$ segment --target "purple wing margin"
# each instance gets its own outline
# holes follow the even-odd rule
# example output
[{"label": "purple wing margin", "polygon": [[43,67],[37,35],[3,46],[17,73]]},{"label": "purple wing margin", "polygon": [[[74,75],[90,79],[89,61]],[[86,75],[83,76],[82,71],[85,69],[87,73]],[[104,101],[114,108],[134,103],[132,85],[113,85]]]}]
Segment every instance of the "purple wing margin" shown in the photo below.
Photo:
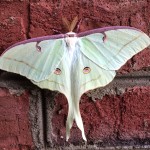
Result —
[{"label": "purple wing margin", "polygon": [[14,47],[19,45],[28,43],[33,42],[40,42],[44,40],[57,39],[64,38],[65,36],[65,34],[60,34],[56,35],[46,36],[34,38],[22,41],[15,44],[7,48],[1,55],[2,56],[5,52]]},{"label": "purple wing margin", "polygon": [[[128,29],[137,30],[142,32],[142,31],[137,29],[133,27],[125,26],[109,26],[111,27],[107,27],[95,29],[83,32],[76,34],[77,37],[82,37],[90,34],[97,33],[105,33],[103,32],[111,30],[124,29]],[[9,49],[21,44],[24,44],[32,42],[40,42],[44,40],[56,39],[65,38],[65,35],[67,34],[60,34],[56,35],[46,36],[34,38],[22,41],[15,44],[9,47],[3,52],[1,56],[7,51],[9,50]]]},{"label": "purple wing margin", "polygon": [[95,29],[83,32],[77,34],[77,37],[82,37],[90,34],[97,33],[105,33],[103,32],[111,30],[124,29],[129,29],[136,30],[142,32],[142,31],[136,28],[127,26],[109,26],[111,27],[107,27]]}]

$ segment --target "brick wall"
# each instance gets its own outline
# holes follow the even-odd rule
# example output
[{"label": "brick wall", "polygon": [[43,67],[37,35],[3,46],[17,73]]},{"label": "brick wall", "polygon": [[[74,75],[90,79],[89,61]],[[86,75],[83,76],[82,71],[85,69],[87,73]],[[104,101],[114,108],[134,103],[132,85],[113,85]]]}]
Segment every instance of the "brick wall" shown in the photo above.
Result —
[{"label": "brick wall", "polygon": [[[41,90],[25,78],[18,75],[1,71],[0,74],[0,150],[24,150],[37,149],[41,150],[46,148],[51,149],[59,148],[66,149],[97,149],[101,147],[109,148],[122,147],[132,148],[132,146],[140,147],[148,147],[150,144],[150,72],[149,68],[150,64],[150,51],[146,49],[129,60],[118,72],[118,74],[114,81],[104,88],[100,88],[89,92],[83,95],[81,99],[80,108],[84,124],[86,134],[88,141],[86,146],[81,138],[81,134],[75,123],[73,126],[69,142],[65,142],[65,124],[67,115],[68,107],[67,101],[63,95],[59,93],[46,90]],[[84,20],[80,26],[80,32],[100,27],[119,25],[123,25],[132,26],[140,29],[150,35],[150,0],[70,0],[63,0],[59,1],[49,0],[0,0],[0,51],[1,53],[8,47],[16,42],[35,37],[47,35],[56,34],[52,29],[55,29],[64,33],[67,32],[62,24],[62,16],[66,17],[71,21],[77,15]]]}]

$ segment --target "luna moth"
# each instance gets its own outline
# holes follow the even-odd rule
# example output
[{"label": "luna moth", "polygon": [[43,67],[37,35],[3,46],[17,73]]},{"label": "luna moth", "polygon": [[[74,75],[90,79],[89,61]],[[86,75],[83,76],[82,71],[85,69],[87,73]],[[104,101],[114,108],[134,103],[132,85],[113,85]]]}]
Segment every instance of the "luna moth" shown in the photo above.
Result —
[{"label": "luna moth", "polygon": [[73,124],[74,119],[77,125],[81,131],[83,139],[86,140],[83,124],[79,108],[79,104],[81,95],[87,91],[93,89],[104,86],[111,82],[114,78],[116,74],[116,70],[126,63],[126,61],[136,54],[150,45],[150,38],[146,34],[139,30],[135,28],[126,26],[114,26],[95,29],[79,33],[72,32],[78,19],[75,19],[70,25],[66,19],[63,19],[69,31],[68,33],[41,37],[31,39],[23,41],[13,45],[4,51],[0,58],[0,69],[19,74],[28,78],[33,83],[41,88],[58,91],[64,94],[67,98],[69,107],[68,110],[68,114],[66,124],[66,140],[68,141],[70,134],[70,130]]}]

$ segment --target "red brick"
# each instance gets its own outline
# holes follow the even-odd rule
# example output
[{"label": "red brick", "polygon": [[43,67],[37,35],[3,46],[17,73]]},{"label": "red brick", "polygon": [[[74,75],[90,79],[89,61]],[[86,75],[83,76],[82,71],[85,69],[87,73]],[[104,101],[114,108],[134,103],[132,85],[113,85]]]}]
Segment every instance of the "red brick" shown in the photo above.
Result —
[{"label": "red brick", "polygon": [[8,121],[12,121],[16,120],[16,115],[20,114],[20,110],[19,112],[18,107],[17,99],[14,99],[14,97],[12,97],[9,93],[7,89],[1,88],[0,91],[0,121],[5,121],[3,120]]},{"label": "red brick", "polygon": [[29,125],[28,112],[24,115],[23,114],[19,116],[20,118],[18,120],[19,129],[19,133],[18,138],[19,144],[23,145],[27,145],[32,146],[33,145],[32,141],[31,130],[31,126]]},{"label": "red brick", "polygon": [[2,22],[1,22],[0,26],[1,26],[0,30],[1,34],[0,36],[1,48],[0,46],[1,52],[5,50],[3,49],[5,49],[15,43],[23,40],[24,39],[25,39],[24,33],[21,23],[21,18],[15,18],[13,17],[12,19],[10,18]]},{"label": "red brick", "polygon": [[[19,0],[3,0],[0,4],[0,44],[1,42],[0,49],[1,53],[6,48],[12,44],[27,38],[29,36],[34,37],[46,35],[57,34],[51,29],[55,29],[65,33],[66,31],[61,20],[62,16],[67,17],[71,21],[77,15],[84,20],[80,26],[80,32],[83,31],[106,26],[119,25],[128,25],[136,27],[146,32],[147,34],[150,33],[149,25],[150,19],[149,15],[150,13],[150,2],[146,0],[134,1],[131,0],[119,1],[102,0],[98,1],[82,1],[78,0],[68,1],[49,1],[43,0],[42,2],[38,0],[30,0],[30,12],[28,8],[29,4],[29,1],[20,2]],[[135,138],[149,138],[149,126],[150,122],[149,113],[149,97],[150,89],[146,87],[136,87],[138,88],[128,89],[123,95],[106,95],[102,100],[98,100],[95,102],[91,101],[86,95],[83,96],[81,101],[80,108],[84,124],[86,134],[89,141],[95,141],[109,139],[115,139],[117,135],[121,140],[127,140]],[[21,96],[11,95],[7,89],[0,89],[0,128],[2,132],[0,132],[0,148],[10,148],[11,150],[28,149],[32,146],[32,140],[28,115],[29,109],[29,96],[25,91]],[[67,101],[63,96],[59,96],[55,99],[56,103],[52,120],[53,130],[46,134],[51,134],[53,142],[64,145],[65,137],[65,126],[68,109]],[[149,50],[145,50],[137,55],[126,64],[120,71],[122,73],[138,70],[144,67],[150,66],[149,58],[150,54]],[[79,141],[81,140],[81,133],[74,123],[72,130],[70,141],[79,145]],[[29,20],[31,24],[28,26]],[[30,18],[27,14],[30,13]],[[30,27],[30,34],[29,30]]]},{"label": "red brick", "polygon": [[[130,140],[135,138],[139,139],[141,138],[145,139],[150,137],[149,130],[150,132],[150,107],[149,103],[150,99],[150,87],[135,87],[133,88],[127,88],[126,92],[119,96],[115,95],[110,95],[104,96],[102,100],[98,99],[94,102],[85,95],[82,96],[80,105],[80,109],[82,117],[84,124],[85,131],[88,141],[92,141],[94,142],[100,139],[100,140],[105,141],[105,139],[114,140],[118,137],[122,140]],[[65,124],[67,115],[67,111],[66,99],[60,96],[56,98],[56,103],[53,115],[52,123],[53,123],[52,139],[54,140],[53,142],[61,145],[62,142],[65,141]],[[69,140],[69,142],[77,143],[82,140],[81,133],[77,127],[75,123],[71,130],[71,137]]]},{"label": "red brick", "polygon": [[65,139],[66,131],[65,126],[66,120],[66,116],[68,111],[68,107],[67,100],[64,95],[60,94],[56,97],[56,102],[54,110],[52,119],[52,123],[53,127],[54,127],[52,132],[51,133],[47,133],[47,134],[51,134],[53,139],[55,140],[56,137],[60,138],[60,137]]},{"label": "red brick", "polygon": [[29,111],[29,96],[27,92],[20,91],[20,94],[16,93],[12,94],[13,93],[9,90],[4,88],[1,88],[0,91],[0,114],[1,112],[0,119],[0,139],[1,145],[0,143],[0,148],[9,147],[9,145],[12,149],[14,146],[17,147],[20,145],[25,145],[29,147],[32,147],[33,145],[32,141],[31,130],[30,126],[28,113]]},{"label": "red brick", "polygon": [[145,19],[143,12],[139,12],[137,13],[132,15],[131,18],[131,26],[133,26],[140,29],[144,32],[147,33],[148,31],[147,25],[148,25],[147,19]]},{"label": "red brick", "polygon": [[143,139],[150,138],[150,104],[149,106],[150,98],[150,87],[135,87],[132,89],[128,88],[127,92],[123,94],[124,106],[124,111],[122,114],[122,120],[119,131],[120,133],[120,137],[121,139],[125,139],[127,140],[135,138],[139,138]]},{"label": "red brick", "polygon": [[139,70],[143,68],[148,67],[150,66],[150,58],[149,60],[150,55],[150,51],[148,48],[144,50],[137,54],[123,66],[120,68],[118,72],[122,74],[126,73],[125,74],[130,72]]},{"label": "red brick", "polygon": [[19,149],[18,145],[16,145],[17,141],[17,137],[15,136],[11,136],[11,135],[7,137],[0,138],[0,149],[5,150],[9,150],[11,147],[11,150],[15,150],[16,147],[16,150],[20,150]]},{"label": "red brick", "polygon": [[16,135],[16,137],[19,133],[18,123],[17,120],[13,121],[1,121],[0,119],[0,132],[1,130],[0,135],[1,139],[3,137],[9,137],[11,135]]},{"label": "red brick", "polygon": [[133,62],[135,62],[132,68],[134,70],[139,70],[144,67],[149,67],[150,65],[150,58],[149,60],[150,56],[150,51],[148,48],[145,50],[133,57]]},{"label": "red brick", "polygon": [[[61,32],[67,32],[63,26],[62,17],[67,17],[68,21],[72,21],[74,17],[78,14],[79,18],[82,18],[82,22],[80,26],[80,31],[86,31],[91,29],[103,27],[107,26],[122,25],[132,26],[142,30],[143,31],[148,34],[149,32],[149,16],[148,3],[146,0],[142,0],[137,2],[128,0],[129,1],[120,1],[122,2],[114,1],[102,1],[104,0],[98,1],[78,1],[80,0],[70,2],[62,1],[60,6],[60,2],[44,1],[40,2],[38,1],[32,0],[31,7],[30,5],[31,14],[30,37],[36,37],[46,35],[57,34],[51,29],[55,29]],[[144,50],[134,58],[130,60],[120,69],[119,73],[126,73],[135,70],[139,70],[150,65],[149,57],[150,53],[148,50]],[[80,12],[79,10],[80,7]]]},{"label": "red brick", "polygon": [[[84,124],[85,131],[87,136],[88,140],[93,141],[99,139],[114,138],[114,133],[119,123],[119,122],[116,121],[119,120],[119,99],[117,98],[113,98],[110,96],[106,96],[102,101],[98,100],[95,102],[91,101],[88,97],[84,95],[81,100],[80,109]],[[60,102],[64,101],[63,97],[57,97],[60,99],[56,99],[56,105],[54,110],[52,122],[53,124],[53,134],[55,135],[53,141],[55,144],[55,136],[57,136],[57,143],[61,144],[61,141],[65,141],[65,125],[67,113],[67,108],[65,103],[60,104]],[[81,133],[76,124],[74,124],[72,129],[71,130],[71,138],[68,140],[71,142],[77,143],[82,140]]]},{"label": "red brick", "polygon": [[61,12],[59,7],[55,7],[57,6],[51,1],[52,2],[45,2],[31,3],[30,8],[31,21],[30,30],[30,36],[32,37],[36,37],[41,36],[54,34],[54,31],[51,29],[55,29],[61,31],[62,31],[62,25]]},{"label": "red brick", "polygon": [[1,2],[0,5],[0,11],[1,9],[0,16],[0,44],[0,53],[6,49],[6,48],[19,41],[21,41],[25,39],[26,37],[26,31],[28,28],[28,24],[27,26],[28,20],[28,11],[27,6],[28,8],[28,3],[26,2]]},{"label": "red brick", "polygon": [[113,98],[113,96],[109,95],[111,96],[105,96],[102,100],[98,100],[98,98],[95,102],[90,99],[85,98],[84,101],[82,99],[82,103],[80,106],[81,110],[81,114],[83,114],[83,119],[86,133],[88,133],[87,136],[88,139],[92,141],[99,139],[103,140],[105,139],[112,138],[113,140],[114,136],[114,133],[118,123],[117,120],[119,117],[119,99],[117,98]]}]

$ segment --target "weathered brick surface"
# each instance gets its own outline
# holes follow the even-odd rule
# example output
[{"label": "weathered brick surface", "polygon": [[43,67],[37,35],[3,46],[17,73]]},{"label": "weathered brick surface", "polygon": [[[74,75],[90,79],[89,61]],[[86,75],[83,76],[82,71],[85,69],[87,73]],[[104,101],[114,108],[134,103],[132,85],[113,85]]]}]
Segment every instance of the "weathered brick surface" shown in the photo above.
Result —
[{"label": "weathered brick surface", "polygon": [[119,128],[120,135],[119,135],[121,139],[125,139],[142,138],[140,139],[150,138],[150,107],[149,103],[150,101],[150,87],[135,87],[132,89],[128,88],[126,93],[124,93],[124,95],[122,99],[122,110],[123,108],[121,119],[120,130]]},{"label": "weathered brick surface", "polygon": [[[71,21],[74,16],[78,15],[83,20],[79,31],[85,31],[90,29],[108,26],[114,25],[113,26],[117,25],[132,26],[142,30],[143,31],[148,34],[150,34],[149,23],[149,12],[148,8],[149,6],[147,0],[142,0],[137,2],[135,1],[98,1],[72,1],[70,2],[62,1],[60,5],[60,1],[55,2],[49,1],[51,2],[39,2],[37,3],[33,0],[30,6],[31,12],[31,16],[30,37],[34,37],[51,34],[57,34],[52,30],[54,29],[64,33],[69,31],[65,30],[61,17],[65,16]],[[149,61],[150,52],[149,50],[145,50],[132,59],[125,65],[120,70],[121,73],[126,73],[134,70],[138,70],[144,67],[150,66],[150,59]]]},{"label": "weathered brick surface", "polygon": [[28,27],[28,3],[26,2],[21,2],[17,1],[19,2],[0,2],[0,53],[1,53],[7,48],[13,44],[15,43],[23,40],[26,39]]},{"label": "weathered brick surface", "polygon": [[0,88],[0,149],[10,149],[16,148],[16,150],[19,150],[19,147],[24,146],[28,147],[32,147],[33,146],[31,134],[31,129],[29,123],[29,119],[28,115],[29,111],[29,97],[27,92],[20,93],[22,92],[18,91],[18,94],[12,93],[12,91],[4,88]]},{"label": "weathered brick surface", "polygon": [[[140,87],[126,88],[125,92],[119,95],[112,95],[114,94],[104,96],[102,99],[97,98],[93,101],[85,95],[82,96],[81,101],[80,108],[88,141],[95,144],[98,142],[114,142],[120,141],[124,142],[126,141],[130,144],[128,141],[136,139],[148,139],[150,136],[150,120],[149,116],[150,110],[149,106],[150,96],[150,87]],[[65,98],[61,96],[57,96],[55,101],[56,103],[54,111],[52,120],[53,124],[53,142],[61,145],[65,139],[65,122],[67,114],[67,103]],[[71,133],[71,137],[69,140],[69,142],[76,144],[82,141],[80,131],[74,123]]]},{"label": "weathered brick surface", "polygon": [[[128,83],[121,89],[118,83],[114,84],[113,88],[106,87],[106,93],[102,91],[102,97],[100,92],[94,92],[91,94],[86,94],[82,96],[80,107],[81,112],[84,123],[85,130],[88,141],[87,147],[82,146],[81,134],[75,123],[73,126],[71,133],[71,137],[68,143],[65,143],[65,136],[66,132],[65,125],[68,109],[67,99],[59,93],[56,97],[49,98],[50,92],[39,97],[33,96],[33,101],[29,103],[29,96],[25,91],[21,95],[17,96],[8,89],[6,83],[5,88],[0,88],[0,149],[21,150],[29,150],[34,144],[39,150],[43,148],[45,143],[50,149],[61,146],[65,149],[65,145],[71,148],[70,143],[74,143],[75,147],[81,146],[79,149],[88,148],[94,149],[96,147],[114,145],[121,145],[126,144],[127,146],[137,144],[150,144],[149,140],[150,136],[150,114],[149,110],[150,94],[149,81],[147,80],[147,84],[142,81],[150,77],[147,75],[143,77],[143,75],[138,76],[139,80],[133,80],[137,77],[133,75],[133,79],[128,80]],[[71,21],[77,15],[82,18],[82,22],[80,26],[79,32],[101,27],[119,25],[132,26],[140,29],[149,35],[150,35],[150,1],[146,0],[93,0],[91,1],[87,0],[83,1],[79,0],[63,0],[59,1],[43,0],[42,1],[38,0],[0,0],[0,53],[2,53],[6,48],[15,43],[24,39],[53,34],[59,34],[53,31],[53,29],[57,30],[63,33],[67,32],[63,25],[61,18],[64,16]],[[146,49],[135,56],[126,63],[118,72],[121,74],[126,74],[150,66],[150,51]],[[29,111],[29,104],[31,105],[30,113],[32,120],[30,124],[28,115]],[[111,92],[116,89],[120,89],[118,93]],[[121,78],[123,84],[125,78]],[[5,79],[1,82],[5,85]],[[13,85],[17,84],[14,79]],[[134,81],[136,86],[132,86]],[[96,98],[97,101],[91,101]],[[37,97],[38,98],[37,105],[36,102]],[[31,135],[31,129],[32,131],[32,138]]]}]

